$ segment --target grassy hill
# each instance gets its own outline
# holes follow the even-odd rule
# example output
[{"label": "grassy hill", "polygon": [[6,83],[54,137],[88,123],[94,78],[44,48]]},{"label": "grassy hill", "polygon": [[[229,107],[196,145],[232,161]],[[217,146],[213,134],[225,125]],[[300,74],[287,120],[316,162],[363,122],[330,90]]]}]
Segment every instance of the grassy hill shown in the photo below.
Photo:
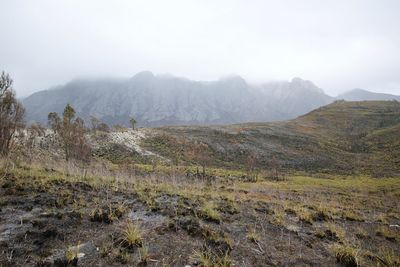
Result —
[{"label": "grassy hill", "polygon": [[143,146],[174,161],[190,164],[197,157],[191,158],[186,157],[197,143],[204,143],[208,146],[206,154],[209,158],[207,163],[212,166],[219,167],[244,168],[249,155],[256,155],[259,168],[268,168],[272,158],[276,157],[283,169],[298,170],[331,171],[349,173],[361,172],[365,173],[395,175],[400,174],[400,152],[398,132],[400,121],[400,103],[395,101],[374,101],[352,102],[338,101],[290,121],[267,123],[253,123],[224,126],[214,126],[208,127],[196,126],[166,127],[153,129],[151,137],[147,138],[143,141]]}]

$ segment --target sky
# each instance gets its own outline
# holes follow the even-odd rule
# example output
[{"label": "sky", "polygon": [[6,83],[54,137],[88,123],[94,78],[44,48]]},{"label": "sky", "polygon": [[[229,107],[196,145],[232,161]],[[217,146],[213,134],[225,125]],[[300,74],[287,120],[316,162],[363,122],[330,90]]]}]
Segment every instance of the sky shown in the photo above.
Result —
[{"label": "sky", "polygon": [[20,97],[78,78],[111,77],[130,77],[143,70],[149,70],[157,74],[168,73],[196,80],[214,80],[227,75],[238,74],[251,83],[257,83],[279,80],[291,80],[294,76],[310,80],[329,94],[334,96],[349,89],[358,88],[400,95],[400,0],[279,0],[274,1],[262,0],[158,0],[125,0],[104,1],[100,0],[0,0],[0,69],[9,73],[14,80],[14,88]]}]

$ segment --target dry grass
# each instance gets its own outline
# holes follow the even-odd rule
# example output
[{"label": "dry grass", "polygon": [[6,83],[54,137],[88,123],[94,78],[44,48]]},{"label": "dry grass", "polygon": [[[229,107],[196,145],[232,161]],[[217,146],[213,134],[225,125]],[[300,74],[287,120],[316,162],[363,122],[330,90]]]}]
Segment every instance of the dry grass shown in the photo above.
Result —
[{"label": "dry grass", "polygon": [[138,227],[131,222],[129,222],[126,226],[122,233],[122,237],[123,245],[130,248],[137,247],[141,247],[142,245],[143,240],[142,239],[142,234]]},{"label": "dry grass", "polygon": [[344,244],[334,244],[333,249],[337,262],[341,264],[342,266],[351,267],[355,267],[360,266],[360,250],[350,245]]},{"label": "dry grass", "polygon": [[386,247],[383,247],[379,249],[379,255],[378,257],[380,262],[389,267],[395,267],[400,266],[400,255],[395,253],[394,250]]},{"label": "dry grass", "polygon": [[[398,243],[398,234],[386,225],[400,215],[396,209],[400,196],[400,186],[396,178],[347,177],[341,176],[322,178],[288,175],[284,181],[260,181],[253,183],[237,180],[217,179],[211,187],[199,179],[192,179],[176,174],[166,175],[161,172],[138,175],[133,175],[129,169],[122,169],[115,165],[100,166],[96,164],[87,168],[86,172],[71,163],[63,165],[58,163],[53,166],[47,163],[45,168],[39,163],[32,162],[32,165],[8,166],[0,171],[0,184],[4,183],[4,173],[11,173],[18,178],[15,182],[17,186],[46,190],[52,190],[50,185],[62,181],[73,183],[84,183],[89,185],[95,190],[104,190],[110,192],[124,192],[136,197],[150,209],[155,211],[160,207],[156,200],[163,196],[185,200],[193,215],[215,223],[201,222],[216,227],[230,227],[232,222],[231,217],[236,215],[239,220],[245,215],[248,224],[244,226],[243,240],[249,246],[254,246],[258,252],[267,247],[264,243],[266,238],[261,238],[261,229],[249,228],[248,225],[255,225],[257,219],[262,226],[271,223],[279,227],[271,227],[284,234],[273,242],[282,245],[288,243],[286,229],[295,224],[295,231],[311,233],[319,237],[316,242],[329,243],[338,242],[333,249],[335,257],[341,263],[358,263],[366,257],[360,253],[360,249],[348,244],[348,240],[366,239],[375,247],[382,242],[390,247],[387,251],[373,252],[386,262],[396,263],[398,250],[391,250]],[[112,206],[102,200],[93,200],[90,204],[79,198],[73,199],[73,191],[63,190],[56,193],[58,206],[67,207],[83,216],[93,215],[106,207],[111,221],[115,221],[120,215],[125,213],[127,207],[122,203]],[[135,224],[129,223],[120,234],[125,247],[141,247],[143,240],[143,233]],[[228,254],[215,259],[212,252],[202,250],[196,257],[203,266],[229,266],[232,262]],[[375,232],[365,227],[367,217],[379,225]],[[148,260],[148,253],[144,249],[140,253],[143,261]],[[132,256],[120,254],[121,262]],[[172,210],[180,208],[180,201],[177,206],[166,207]],[[229,214],[230,204],[235,212]],[[221,242],[222,237],[216,236],[216,241]],[[259,204],[266,207],[260,211]],[[386,215],[389,209],[392,216]]]},{"label": "dry grass", "polygon": [[201,217],[205,218],[207,220],[215,222],[220,222],[221,220],[221,216],[219,212],[218,213],[216,205],[212,202],[206,202],[203,206],[201,210]]},{"label": "dry grass", "polygon": [[260,241],[261,237],[259,232],[254,228],[253,228],[249,230],[246,236],[248,240],[250,240],[252,242],[256,243]]}]

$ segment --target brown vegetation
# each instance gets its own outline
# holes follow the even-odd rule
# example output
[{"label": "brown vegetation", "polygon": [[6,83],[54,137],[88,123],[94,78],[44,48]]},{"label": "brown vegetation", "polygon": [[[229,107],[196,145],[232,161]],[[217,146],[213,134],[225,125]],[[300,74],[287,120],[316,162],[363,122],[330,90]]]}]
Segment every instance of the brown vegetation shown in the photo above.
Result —
[{"label": "brown vegetation", "polygon": [[15,93],[12,88],[13,82],[9,75],[2,71],[0,78],[0,155],[7,155],[9,152],[13,144],[13,138],[17,130],[22,129],[24,126],[23,120],[25,111],[22,105],[16,98]]}]

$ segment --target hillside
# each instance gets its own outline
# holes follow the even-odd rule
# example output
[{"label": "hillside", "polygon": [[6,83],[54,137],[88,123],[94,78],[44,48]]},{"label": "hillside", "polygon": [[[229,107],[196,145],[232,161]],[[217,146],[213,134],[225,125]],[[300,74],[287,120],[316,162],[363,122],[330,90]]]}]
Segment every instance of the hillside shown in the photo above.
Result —
[{"label": "hillside", "polygon": [[144,145],[158,153],[176,160],[186,161],[185,155],[191,147],[183,144],[199,141],[208,144],[208,156],[212,159],[210,164],[228,167],[243,166],[248,156],[253,154],[257,156],[260,166],[268,166],[271,158],[276,157],[280,162],[282,168],[300,170],[326,170],[342,172],[385,172],[389,174],[400,174],[400,150],[397,130],[400,124],[400,103],[393,101],[380,101],[346,102],[338,101],[329,105],[322,107],[296,119],[282,122],[242,124],[227,126],[221,126],[203,127],[199,126],[181,127],[166,127],[154,129],[155,135],[148,139],[144,140]]},{"label": "hillside", "polygon": [[257,121],[272,121],[293,118],[331,102],[333,98],[328,96],[311,82],[296,78],[289,82],[280,82],[258,85],[252,85],[239,76],[232,76],[209,82],[194,81],[169,75],[155,75],[150,72],[141,72],[127,80],[77,80],[52,89],[38,92],[24,99],[23,103],[26,108],[28,121],[36,121],[46,124],[48,112],[61,112],[67,103],[71,104],[76,110],[79,116],[87,120],[93,115],[111,125],[118,124],[128,125],[130,115],[135,117],[140,126],[227,124]]},{"label": "hillside", "polygon": [[[292,120],[264,123],[251,123],[227,125],[199,126],[170,126],[150,128],[142,128],[135,130],[118,130],[107,133],[101,132],[88,134],[95,156],[115,163],[132,162],[142,164],[158,163],[191,166],[203,164],[208,167],[246,170],[248,157],[256,157],[257,169],[271,169],[271,165],[278,164],[282,171],[326,172],[348,174],[362,174],[396,176],[400,176],[400,151],[398,133],[400,126],[400,103],[395,101],[367,101],[355,102],[337,101]],[[52,141],[52,134],[39,142],[47,143]],[[42,150],[46,155],[51,146]],[[199,151],[199,144],[207,145]],[[61,153],[54,151],[54,155]]]}]

